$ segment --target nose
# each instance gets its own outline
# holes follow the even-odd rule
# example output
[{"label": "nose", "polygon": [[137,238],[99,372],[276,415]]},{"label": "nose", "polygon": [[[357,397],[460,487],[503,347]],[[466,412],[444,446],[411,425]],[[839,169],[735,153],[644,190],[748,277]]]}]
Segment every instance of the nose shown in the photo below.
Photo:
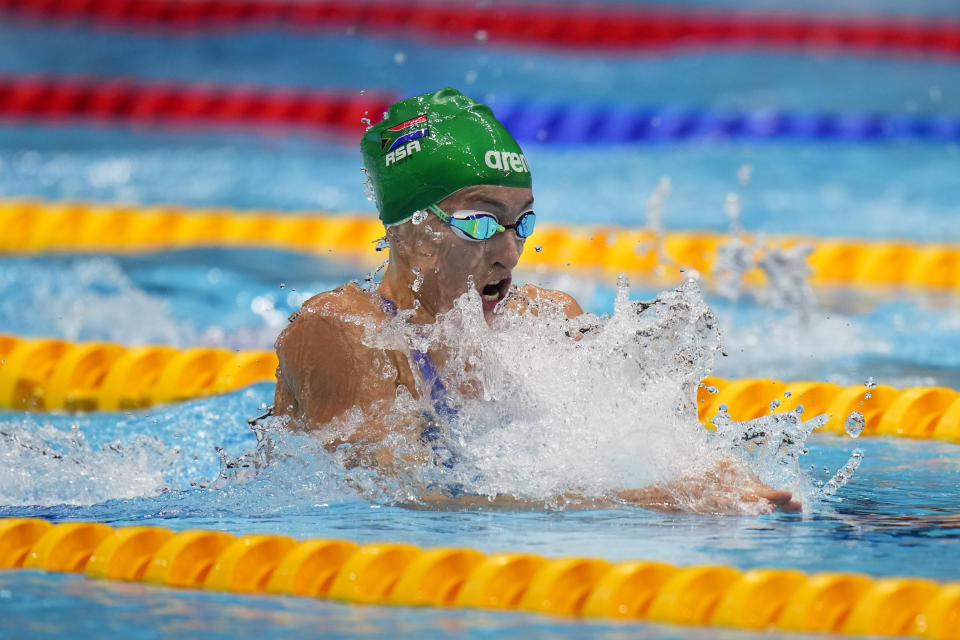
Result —
[{"label": "nose", "polygon": [[504,232],[498,233],[492,238],[487,241],[488,255],[492,263],[502,265],[511,271],[515,268],[523,251],[524,245],[524,240],[518,237],[513,230],[508,230]]}]

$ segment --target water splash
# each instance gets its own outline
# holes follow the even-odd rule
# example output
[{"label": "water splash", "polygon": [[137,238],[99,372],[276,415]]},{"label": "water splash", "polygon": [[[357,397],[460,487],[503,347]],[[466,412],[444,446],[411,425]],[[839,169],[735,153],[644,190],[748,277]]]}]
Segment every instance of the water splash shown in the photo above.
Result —
[{"label": "water splash", "polygon": [[[671,179],[667,176],[662,176],[648,198],[646,204],[646,213],[645,228],[653,232],[657,262],[657,269],[661,270],[672,262],[665,250],[663,238],[663,219],[666,201],[672,190]],[[637,249],[637,253],[644,253],[650,248],[643,243],[639,243]]]},{"label": "water splash", "polygon": [[[712,273],[716,282],[716,293],[732,302],[750,294],[761,304],[770,308],[789,311],[805,322],[817,307],[817,301],[808,279],[812,271],[806,262],[813,247],[801,244],[790,247],[771,246],[761,234],[749,242],[740,235],[734,235],[728,242],[718,247]],[[763,287],[748,286],[748,273],[755,269],[761,271],[765,283]]]},{"label": "water splash", "polygon": [[845,465],[830,478],[821,489],[821,495],[826,496],[833,496],[844,486],[850,481],[861,464],[864,456],[862,451],[858,448],[853,451]]},{"label": "water splash", "polygon": [[[546,301],[534,301],[525,310],[511,307],[510,298],[488,326],[476,290],[471,288],[432,326],[408,322],[414,310],[402,310],[382,323],[365,316],[344,319],[362,326],[367,346],[409,354],[408,367],[417,372],[412,349],[431,353],[445,387],[440,399],[421,381],[414,395],[401,386],[395,398],[349,411],[309,434],[290,431],[280,419],[257,431],[258,445],[241,455],[233,446],[238,427],[224,426],[225,416],[252,415],[249,406],[210,410],[194,404],[195,414],[161,413],[161,441],[124,439],[120,446],[61,445],[61,430],[20,429],[17,440],[61,456],[55,459],[18,444],[7,447],[4,469],[30,469],[29,477],[16,480],[16,471],[0,475],[4,504],[88,503],[136,495],[149,497],[158,512],[190,508],[262,513],[360,497],[373,503],[409,503],[431,493],[510,496],[561,509],[572,495],[611,497],[620,489],[657,485],[670,489],[677,504],[696,511],[716,511],[724,499],[730,506],[721,510],[755,514],[761,505],[742,500],[734,486],[756,476],[777,489],[797,486],[804,440],[823,417],[802,421],[802,409],[741,424],[715,417],[716,433],[706,432],[697,420],[696,389],[711,369],[721,342],[716,320],[692,280],[649,301],[631,300],[628,280],[619,280],[613,315],[567,318],[562,309]],[[218,474],[202,474],[192,461],[170,457],[182,431],[194,439],[189,452],[208,451],[216,468],[215,446],[222,447]],[[395,381],[399,372],[389,357],[372,362],[381,377]],[[187,500],[163,492],[167,486],[194,493]],[[368,430],[372,416],[388,435],[383,439]],[[69,483],[78,465],[85,465],[80,484]],[[719,483],[704,487],[704,477]]]},{"label": "water splash", "polygon": [[[360,168],[364,176],[363,181],[363,191],[366,199],[371,202],[376,202],[376,193],[374,188],[372,179],[365,167],[361,166]],[[384,117],[386,117],[385,113]]]},{"label": "water splash", "polygon": [[730,231],[734,234],[738,234],[742,232],[742,228],[740,220],[742,205],[740,196],[736,193],[731,192],[726,195],[724,205],[725,211],[730,221]]},{"label": "water splash", "polygon": [[48,423],[35,428],[25,420],[21,422],[0,422],[0,504],[19,506],[46,504],[90,505],[108,500],[156,495],[168,488],[163,473],[176,463],[180,455],[178,448],[170,448],[161,439],[141,435],[126,444],[116,439],[97,448],[90,445],[83,430],[76,425],[61,430]]},{"label": "water splash", "polygon": [[[344,319],[364,327],[364,343],[373,348],[407,353],[432,352],[445,388],[441,399],[422,385],[416,398],[402,390],[392,404],[349,412],[318,431],[320,440],[338,445],[336,455],[350,455],[355,470],[387,450],[395,463],[391,482],[364,476],[353,483],[368,482],[380,497],[412,499],[430,490],[489,496],[508,495],[562,508],[561,496],[610,496],[619,489],[648,486],[689,487],[689,478],[729,475],[730,482],[756,477],[784,488],[797,483],[804,440],[826,417],[802,421],[799,411],[772,415],[750,423],[727,422],[715,435],[704,430],[697,420],[696,388],[712,366],[721,341],[716,321],[692,280],[650,302],[631,301],[626,277],[619,279],[613,316],[586,315],[569,320],[559,307],[541,301],[522,313],[506,308],[487,326],[477,293],[471,288],[434,325],[409,324],[409,309],[378,323],[363,315]],[[391,425],[389,448],[362,436],[373,413]],[[703,508],[703,490],[677,489],[677,501],[693,509]],[[757,503],[734,506],[743,512],[755,512]]]},{"label": "water splash", "polygon": [[[30,319],[29,330],[15,329],[19,333],[30,335],[43,334],[61,336],[68,340],[111,340],[128,344],[160,343],[179,344],[198,338],[191,324],[176,319],[165,301],[138,288],[117,262],[109,257],[71,260],[53,260],[20,265],[15,261],[0,271],[0,321],[6,320],[10,327],[18,327],[26,317]],[[23,287],[24,273],[29,274],[29,287]]]}]

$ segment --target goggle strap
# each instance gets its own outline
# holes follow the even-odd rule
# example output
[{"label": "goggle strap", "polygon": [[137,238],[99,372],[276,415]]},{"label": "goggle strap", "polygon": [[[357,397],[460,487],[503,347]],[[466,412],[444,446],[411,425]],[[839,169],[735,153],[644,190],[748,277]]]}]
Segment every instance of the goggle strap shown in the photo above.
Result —
[{"label": "goggle strap", "polygon": [[448,224],[450,223],[451,217],[436,204],[432,204],[427,206],[428,210],[433,213],[445,223]]}]

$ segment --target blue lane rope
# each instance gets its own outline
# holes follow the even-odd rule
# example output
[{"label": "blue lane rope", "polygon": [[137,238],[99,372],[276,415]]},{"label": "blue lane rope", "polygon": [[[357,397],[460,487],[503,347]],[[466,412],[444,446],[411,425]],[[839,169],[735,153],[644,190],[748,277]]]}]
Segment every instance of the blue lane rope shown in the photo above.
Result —
[{"label": "blue lane rope", "polygon": [[960,117],[900,114],[890,115],[861,112],[833,112],[763,109],[741,111],[713,108],[693,108],[671,105],[652,106],[608,105],[589,103],[568,103],[513,99],[498,96],[492,104],[495,114],[519,141],[576,145],[595,145],[702,139],[778,139],[836,141],[874,141],[899,140],[960,141]]}]

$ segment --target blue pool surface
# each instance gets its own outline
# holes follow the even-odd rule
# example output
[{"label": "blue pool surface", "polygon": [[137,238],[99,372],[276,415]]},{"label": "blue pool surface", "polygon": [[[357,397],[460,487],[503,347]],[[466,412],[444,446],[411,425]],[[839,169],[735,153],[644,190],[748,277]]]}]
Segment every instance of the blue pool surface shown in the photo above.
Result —
[{"label": "blue pool surface", "polygon": [[[69,415],[0,411],[0,516],[71,520],[289,535],[531,552],[546,555],[660,560],[683,566],[702,564],[862,572],[875,576],[914,575],[949,581],[960,579],[960,564],[951,560],[960,537],[960,445],[923,440],[813,435],[802,459],[805,513],[725,518],[641,510],[417,511],[363,499],[343,486],[342,473],[326,453],[286,442],[299,453],[253,477],[219,477],[218,447],[234,459],[256,445],[246,421],[272,401],[273,385],[260,384],[230,394],[134,412]],[[486,100],[535,98],[688,107],[960,116],[960,65],[956,61],[811,52],[689,51],[603,55],[488,45],[453,46],[410,39],[252,29],[187,35],[8,20],[0,22],[0,72],[40,73],[412,93],[450,84]],[[540,221],[637,227],[646,224],[648,197],[665,175],[672,185],[661,222],[664,229],[730,229],[723,202],[730,192],[742,198],[741,226],[755,232],[960,242],[956,179],[960,172],[960,147],[948,142],[885,141],[697,140],[613,146],[528,145]],[[339,258],[273,250],[201,249],[141,255],[0,256],[0,333],[86,340],[267,349],[304,298],[365,275],[363,268]],[[364,195],[356,140],[286,131],[203,130],[0,121],[0,196],[265,210],[375,213]],[[749,632],[568,620],[516,613],[350,606],[304,599],[180,591],[26,571],[0,572],[0,638],[201,638],[372,637],[755,638]],[[960,308],[953,293],[820,290],[812,308],[774,308],[746,293],[734,302],[707,290],[705,299],[717,313],[727,355],[716,362],[717,376],[830,380],[842,384],[941,385],[960,389]],[[613,312],[616,282],[574,269],[542,274],[520,268],[515,278],[569,291],[593,314]],[[911,3],[810,0],[776,7],[783,10],[957,16],[955,3],[933,0]],[[815,485],[844,465],[856,447],[865,455],[854,478],[833,497],[816,497]],[[772,9],[760,0],[676,0],[669,7]],[[658,293],[650,284],[635,283],[631,297],[648,300]],[[745,165],[752,169],[749,185],[737,180]]]}]

